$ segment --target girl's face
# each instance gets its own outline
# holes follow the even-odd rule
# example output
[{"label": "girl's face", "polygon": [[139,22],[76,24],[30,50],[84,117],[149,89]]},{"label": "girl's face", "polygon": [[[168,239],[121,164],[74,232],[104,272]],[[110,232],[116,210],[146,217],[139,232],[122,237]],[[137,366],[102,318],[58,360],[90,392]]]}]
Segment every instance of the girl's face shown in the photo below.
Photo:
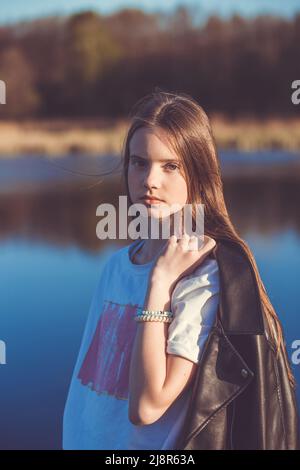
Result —
[{"label": "girl's face", "polygon": [[[165,130],[158,128],[154,130],[144,127],[134,132],[129,145],[128,185],[130,196],[132,203],[143,203],[147,208],[148,216],[159,217],[158,210],[164,206],[170,206],[175,203],[179,205],[181,209],[187,201],[188,194],[182,166],[177,155],[168,147]],[[152,203],[152,208],[148,202],[140,198],[147,195],[151,197],[161,199],[158,204]],[[170,209],[170,214],[178,211]]]}]

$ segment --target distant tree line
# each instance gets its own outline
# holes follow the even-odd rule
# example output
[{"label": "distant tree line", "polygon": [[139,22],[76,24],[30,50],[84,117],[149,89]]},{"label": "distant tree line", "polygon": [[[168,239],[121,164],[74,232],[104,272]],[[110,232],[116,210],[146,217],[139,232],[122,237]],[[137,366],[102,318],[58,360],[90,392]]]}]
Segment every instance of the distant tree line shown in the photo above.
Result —
[{"label": "distant tree line", "polygon": [[210,112],[218,112],[234,118],[242,115],[262,117],[299,115],[300,108],[291,102],[291,83],[300,77],[300,14],[289,20],[271,16],[260,16],[250,20],[236,15],[225,21],[216,16],[210,17],[203,25],[195,25],[190,10],[181,7],[171,14],[150,14],[134,9],[122,10],[110,15],[102,15],[89,11],[66,17],[52,17],[0,27],[0,79],[6,82],[6,105],[0,105],[0,117],[17,119],[31,117],[126,117],[133,103],[156,86],[169,91],[183,91],[193,96]]}]

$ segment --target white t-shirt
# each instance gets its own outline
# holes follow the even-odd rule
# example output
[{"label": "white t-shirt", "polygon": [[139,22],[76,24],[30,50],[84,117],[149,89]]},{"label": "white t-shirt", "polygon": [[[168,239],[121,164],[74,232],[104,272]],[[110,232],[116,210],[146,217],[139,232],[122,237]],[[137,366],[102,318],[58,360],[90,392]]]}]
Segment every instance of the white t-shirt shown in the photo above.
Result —
[{"label": "white t-shirt", "polygon": [[[128,405],[130,358],[137,326],[137,322],[132,317],[137,314],[137,308],[143,307],[147,290],[149,275],[154,261],[142,265],[134,264],[131,260],[134,251],[138,249],[143,240],[137,240],[130,245],[122,248],[110,256],[103,269],[92,300],[77,360],[74,368],[63,417],[63,449],[122,450],[129,449],[133,450],[144,449],[158,450],[163,449],[175,449],[187,410],[192,384],[177,398],[160,419],[150,425],[138,426],[131,423],[128,416]],[[217,261],[208,256],[204,261],[192,274],[181,279],[173,290],[171,298],[171,309],[174,313],[174,317],[168,328],[167,353],[179,355],[198,364],[203,347],[215,318],[219,301],[219,275]]]}]

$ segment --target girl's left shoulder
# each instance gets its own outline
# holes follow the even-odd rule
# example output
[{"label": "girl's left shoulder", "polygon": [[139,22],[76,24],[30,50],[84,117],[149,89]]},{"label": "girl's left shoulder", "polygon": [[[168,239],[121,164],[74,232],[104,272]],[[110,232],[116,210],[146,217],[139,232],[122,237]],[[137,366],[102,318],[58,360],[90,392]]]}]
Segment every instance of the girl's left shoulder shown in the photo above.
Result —
[{"label": "girl's left shoulder", "polygon": [[173,298],[181,297],[187,294],[194,292],[202,292],[203,290],[211,292],[211,294],[215,294],[219,292],[219,271],[218,264],[215,258],[207,256],[201,264],[190,274],[180,279],[177,283],[173,291]]},{"label": "girl's left shoulder", "polygon": [[193,278],[210,274],[214,274],[218,273],[219,269],[217,260],[216,259],[212,253],[205,258],[203,262],[195,268],[195,270],[191,273],[189,277]]}]

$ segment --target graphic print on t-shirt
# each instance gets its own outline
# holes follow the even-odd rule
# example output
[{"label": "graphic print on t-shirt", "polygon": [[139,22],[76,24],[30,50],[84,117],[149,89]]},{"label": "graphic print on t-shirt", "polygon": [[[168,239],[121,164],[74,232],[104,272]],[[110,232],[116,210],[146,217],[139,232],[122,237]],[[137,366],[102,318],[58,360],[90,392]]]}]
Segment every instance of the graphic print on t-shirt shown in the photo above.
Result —
[{"label": "graphic print on t-shirt", "polygon": [[97,326],[77,377],[83,385],[89,386],[92,390],[98,393],[106,393],[114,396],[119,399],[128,399],[129,391],[129,372],[131,355],[137,324],[133,317],[138,313],[139,305],[122,305],[109,301],[104,301],[104,309],[98,321]]}]

